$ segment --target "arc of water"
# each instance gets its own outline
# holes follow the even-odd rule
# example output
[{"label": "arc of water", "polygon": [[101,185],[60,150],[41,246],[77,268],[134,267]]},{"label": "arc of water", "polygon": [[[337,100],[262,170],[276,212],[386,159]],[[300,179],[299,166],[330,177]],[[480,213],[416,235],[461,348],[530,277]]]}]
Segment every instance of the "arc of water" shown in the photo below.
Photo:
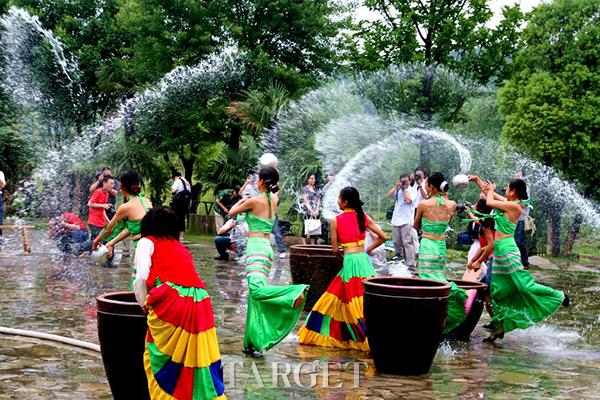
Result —
[{"label": "arc of water", "polygon": [[470,152],[459,142],[448,134],[435,129],[415,128],[400,131],[370,145],[361,150],[349,160],[338,174],[330,187],[325,193],[323,204],[323,214],[325,218],[329,219],[333,218],[338,210],[337,203],[337,196],[342,187],[354,184],[351,177],[356,176],[362,176],[359,172],[368,167],[372,167],[377,160],[381,161],[382,157],[375,159],[371,156],[374,154],[386,154],[395,150],[400,140],[415,139],[429,136],[428,137],[439,140],[443,140],[455,147],[459,153],[461,166],[461,172],[466,173],[471,165]]}]

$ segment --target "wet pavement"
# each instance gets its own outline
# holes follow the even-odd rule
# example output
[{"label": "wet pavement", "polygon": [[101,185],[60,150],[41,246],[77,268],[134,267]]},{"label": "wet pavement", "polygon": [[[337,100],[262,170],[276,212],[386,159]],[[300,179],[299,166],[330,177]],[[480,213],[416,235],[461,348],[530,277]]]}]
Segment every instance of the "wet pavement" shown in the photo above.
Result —
[{"label": "wet pavement", "polygon": [[[495,345],[480,343],[487,333],[480,327],[476,329],[470,342],[444,342],[439,348],[430,375],[417,377],[392,376],[377,373],[369,356],[364,353],[298,345],[296,336],[292,334],[261,358],[248,357],[241,353],[245,317],[246,289],[243,267],[231,262],[214,262],[214,249],[203,245],[190,245],[198,272],[205,282],[212,299],[225,371],[226,392],[231,399],[377,399],[414,398],[418,399],[471,398],[509,399],[520,398],[600,399],[600,274],[588,271],[533,270],[536,280],[568,292],[574,305],[567,309],[562,308],[548,320],[527,330],[511,332]],[[27,256],[6,246],[0,254],[0,326],[40,331],[97,343],[95,297],[101,293],[127,289],[130,259],[124,258],[118,268],[101,268],[85,258],[65,258],[47,242],[42,232],[32,232],[33,252]],[[111,399],[99,354],[49,342],[0,335],[0,398],[39,399]],[[275,263],[271,276],[275,283],[288,283],[291,279],[286,259]],[[410,329],[410,323],[396,320],[390,329]],[[410,346],[409,342],[397,346]]]}]

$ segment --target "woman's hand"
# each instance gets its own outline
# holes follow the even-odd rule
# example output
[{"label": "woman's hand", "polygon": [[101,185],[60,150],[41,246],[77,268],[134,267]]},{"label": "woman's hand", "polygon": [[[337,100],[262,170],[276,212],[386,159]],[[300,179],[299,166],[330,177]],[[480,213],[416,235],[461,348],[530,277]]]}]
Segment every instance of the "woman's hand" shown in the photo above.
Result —
[{"label": "woman's hand", "polygon": [[467,268],[471,270],[478,271],[481,269],[481,262],[479,261],[472,261],[468,263]]},{"label": "woman's hand", "polygon": [[100,234],[92,243],[92,251],[95,251],[99,246],[102,239]]},{"label": "woman's hand", "polygon": [[108,250],[108,259],[111,259],[113,257],[113,253],[114,245],[107,243],[106,246]]},{"label": "woman's hand", "polygon": [[496,184],[488,180],[486,183],[487,185],[487,190],[489,191],[493,191],[495,192],[497,188]]}]

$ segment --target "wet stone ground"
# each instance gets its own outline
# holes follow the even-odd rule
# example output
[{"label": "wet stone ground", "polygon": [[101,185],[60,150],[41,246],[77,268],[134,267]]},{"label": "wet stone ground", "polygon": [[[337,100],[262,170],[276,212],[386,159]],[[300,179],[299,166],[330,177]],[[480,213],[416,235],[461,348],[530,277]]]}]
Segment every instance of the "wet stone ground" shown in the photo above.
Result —
[{"label": "wet stone ground", "polygon": [[[241,353],[245,318],[246,288],[242,267],[232,262],[214,262],[212,247],[189,244],[199,273],[204,280],[212,298],[225,370],[225,381],[229,399],[441,399],[449,398],[478,399],[550,398],[557,399],[600,399],[600,274],[592,271],[532,270],[537,281],[569,292],[574,306],[559,311],[548,320],[527,330],[512,332],[496,345],[480,343],[487,333],[480,327],[476,329],[470,342],[444,342],[439,348],[430,375],[417,377],[392,376],[377,373],[369,356],[364,353],[298,345],[294,333],[261,358],[250,358]],[[14,246],[5,246],[0,254],[0,326],[40,331],[97,343],[95,296],[105,292],[127,289],[130,259],[122,258],[119,268],[107,269],[98,267],[86,258],[64,258],[45,238],[43,232],[32,232],[33,253],[23,256],[14,237]],[[97,353],[39,340],[0,335],[0,398],[31,399],[111,399],[111,394],[104,373],[101,359]],[[282,284],[290,281],[288,259],[277,262],[272,271],[273,282]],[[410,329],[410,325],[403,326],[390,315],[391,329]],[[454,273],[459,274],[462,267],[456,265]],[[288,365],[292,372],[285,375]],[[397,346],[410,346],[409,342]]]}]

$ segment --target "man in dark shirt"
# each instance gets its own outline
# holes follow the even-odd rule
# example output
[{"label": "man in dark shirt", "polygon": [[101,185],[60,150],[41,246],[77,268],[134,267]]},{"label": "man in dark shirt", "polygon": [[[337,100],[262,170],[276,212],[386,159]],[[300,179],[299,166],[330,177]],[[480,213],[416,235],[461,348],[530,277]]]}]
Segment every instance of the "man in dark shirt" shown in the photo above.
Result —
[{"label": "man in dark shirt", "polygon": [[215,211],[217,215],[216,220],[217,228],[217,232],[229,218],[228,213],[229,213],[229,209],[241,199],[240,193],[240,186],[236,185],[233,189],[226,189],[221,191],[216,198],[215,203]]}]

